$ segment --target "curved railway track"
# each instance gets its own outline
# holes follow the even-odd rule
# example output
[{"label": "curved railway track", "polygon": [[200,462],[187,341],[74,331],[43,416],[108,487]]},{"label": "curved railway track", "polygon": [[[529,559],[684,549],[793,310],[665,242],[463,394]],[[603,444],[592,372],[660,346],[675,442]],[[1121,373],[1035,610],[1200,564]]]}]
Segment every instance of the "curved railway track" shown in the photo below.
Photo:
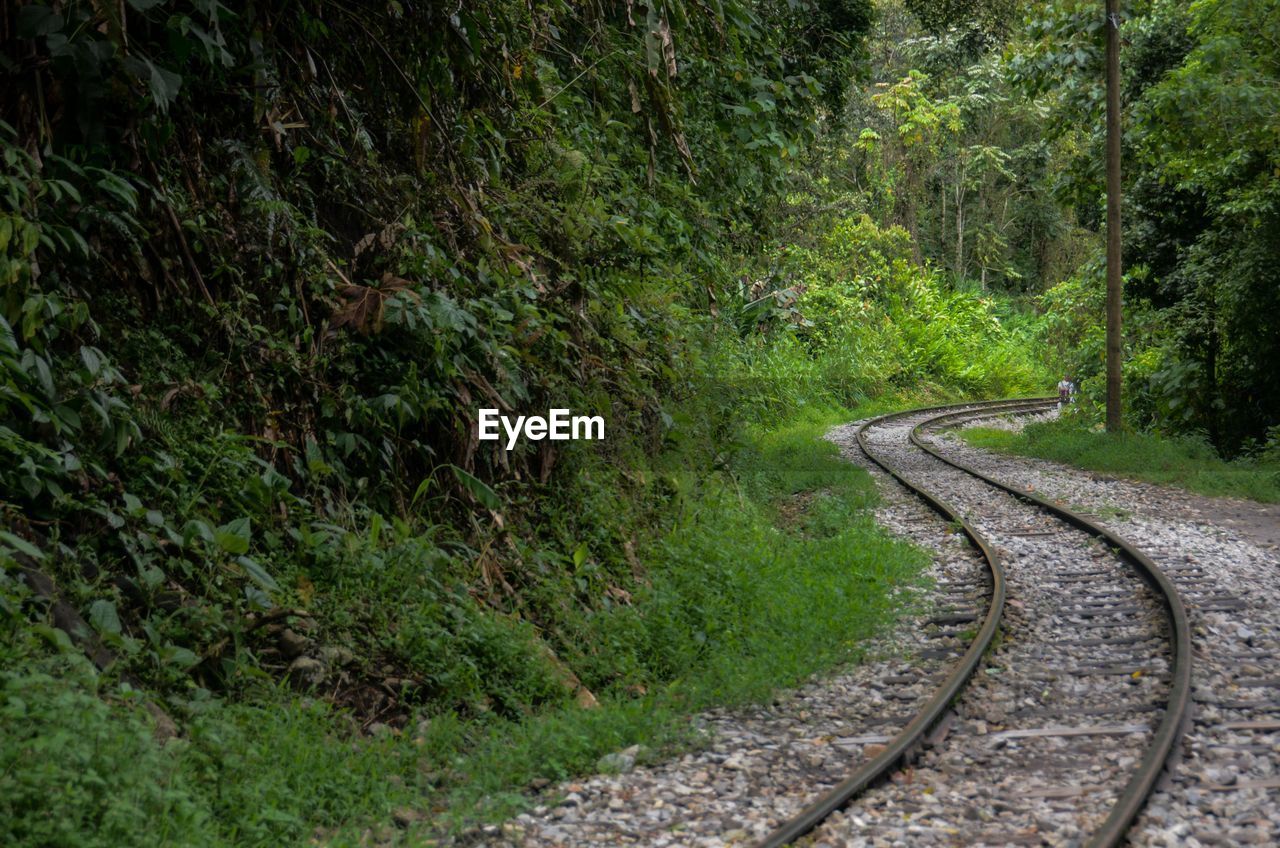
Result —
[{"label": "curved railway track", "polygon": [[[857,441],[866,457],[964,532],[986,562],[985,588],[960,586],[953,596],[976,607],[941,621],[974,623],[971,638],[926,701],[873,758],[759,843],[762,848],[786,845],[819,828],[858,837],[878,826],[876,812],[855,816],[854,802],[881,791],[883,809],[896,809],[884,782],[929,746],[930,761],[918,764],[924,774],[956,776],[954,764],[963,763],[961,780],[980,783],[984,769],[1000,777],[998,793],[1022,786],[1022,796],[999,801],[1008,821],[1029,821],[1018,800],[1079,797],[1080,802],[1054,813],[1079,835],[1069,840],[1093,846],[1119,845],[1174,750],[1190,698],[1190,634],[1185,610],[1174,585],[1140,549],[1085,515],[994,478],[944,454],[926,438],[926,431],[970,419],[1047,410],[1055,401],[1039,398],[912,410],[870,419],[857,430]],[[984,722],[951,721],[960,729],[950,733],[947,718],[981,712],[985,698],[1001,699],[1016,707],[1004,731],[988,733]],[[1005,667],[1036,667],[1048,663],[1032,680],[991,683]],[[969,836],[988,845],[1031,838],[1031,833],[987,830]],[[1088,716],[1084,727],[1038,727],[1045,716]],[[1058,566],[1033,568],[1030,562],[1046,550],[1066,552]],[[925,473],[952,489],[946,500],[920,482]],[[1010,594],[1022,596],[1032,609],[1017,601],[1016,621],[1005,619]],[[934,804],[965,804],[965,798],[933,799]],[[1105,704],[1094,703],[1101,693],[1114,693]],[[1063,788],[1037,786],[1045,781],[1069,784]],[[1083,638],[1062,639],[1073,631]],[[974,679],[981,668],[988,679]],[[955,642],[956,630],[943,634]]]}]

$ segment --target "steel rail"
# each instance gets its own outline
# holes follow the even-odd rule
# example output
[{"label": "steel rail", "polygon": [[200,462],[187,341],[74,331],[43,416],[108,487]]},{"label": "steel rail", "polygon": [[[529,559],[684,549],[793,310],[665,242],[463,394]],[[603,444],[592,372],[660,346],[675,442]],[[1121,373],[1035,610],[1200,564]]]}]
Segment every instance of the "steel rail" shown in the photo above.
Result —
[{"label": "steel rail", "polygon": [[1191,695],[1191,656],[1190,629],[1185,607],[1173,583],[1148,556],[1118,534],[1070,509],[991,477],[960,461],[948,457],[924,441],[920,434],[926,426],[935,426],[966,416],[969,412],[957,412],[926,420],[913,428],[910,439],[914,445],[942,462],[1046,511],[1074,527],[1103,540],[1122,556],[1156,592],[1162,601],[1169,619],[1173,658],[1172,682],[1165,712],[1149,748],[1107,818],[1085,844],[1089,848],[1109,848],[1122,842],[1132,822],[1141,810],[1179,742]]},{"label": "steel rail", "polygon": [[[963,656],[944,681],[910,721],[898,732],[881,753],[860,766],[846,779],[784,823],[758,844],[758,848],[780,848],[807,834],[830,815],[845,806],[856,796],[897,768],[922,741],[924,737],[939,720],[979,666],[999,627],[1006,597],[1005,576],[999,556],[986,538],[953,507],[913,482],[896,466],[871,452],[866,434],[869,427],[900,418],[943,409],[953,410],[962,405],[952,404],[897,412],[872,418],[860,425],[856,433],[858,445],[866,457],[949,521],[956,522],[987,562],[992,584],[991,599],[981,627]],[[1034,398],[963,405],[965,412],[1031,408],[1049,403],[1052,399]]]},{"label": "steel rail", "polygon": [[923,429],[986,413],[1031,410],[1052,405],[1054,397],[926,407],[888,414],[865,421],[855,434],[861,451],[874,463],[949,520],[957,522],[987,561],[992,575],[992,600],[982,627],[962,659],[932,697],[877,757],[863,764],[851,776],[783,824],[759,844],[759,848],[779,848],[803,836],[905,760],[937,721],[977,668],[998,627],[1005,600],[1004,572],[998,556],[987,540],[951,506],[912,482],[898,468],[870,451],[867,429],[900,418],[930,412],[943,412],[920,423],[911,429],[910,443],[940,461],[1046,511],[1074,527],[1104,540],[1156,590],[1169,617],[1173,659],[1172,684],[1164,715],[1149,748],[1102,825],[1088,838],[1087,848],[1110,848],[1121,843],[1176,748],[1190,700],[1190,636],[1185,607],[1172,582],[1145,554],[1117,534],[1075,512],[979,472],[967,464],[944,456],[920,437]]}]

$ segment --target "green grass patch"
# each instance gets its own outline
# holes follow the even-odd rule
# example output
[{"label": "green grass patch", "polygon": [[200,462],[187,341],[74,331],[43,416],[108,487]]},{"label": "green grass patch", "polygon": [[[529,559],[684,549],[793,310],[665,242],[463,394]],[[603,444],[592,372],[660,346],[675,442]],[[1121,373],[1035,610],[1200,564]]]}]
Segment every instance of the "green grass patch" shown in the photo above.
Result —
[{"label": "green grass patch", "polygon": [[1091,430],[1069,421],[1053,421],[1028,425],[1018,433],[992,428],[971,428],[960,432],[965,441],[976,447],[1060,462],[1092,471],[1156,483],[1174,485],[1205,495],[1238,497],[1264,502],[1280,502],[1280,460],[1247,458],[1231,461],[1223,460],[1206,442],[1190,437],[1171,438],[1149,433],[1108,434]]}]

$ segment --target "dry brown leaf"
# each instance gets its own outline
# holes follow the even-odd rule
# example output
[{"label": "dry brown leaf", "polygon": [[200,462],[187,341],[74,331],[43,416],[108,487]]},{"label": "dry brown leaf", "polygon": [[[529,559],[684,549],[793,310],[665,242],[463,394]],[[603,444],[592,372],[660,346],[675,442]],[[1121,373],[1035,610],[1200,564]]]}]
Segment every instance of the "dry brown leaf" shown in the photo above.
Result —
[{"label": "dry brown leaf", "polygon": [[665,61],[668,76],[674,78],[678,72],[676,62],[673,38],[668,23],[665,18],[659,22],[658,33],[661,40],[662,53]]},{"label": "dry brown leaf", "polygon": [[378,287],[353,284],[345,285],[339,292],[344,300],[343,305],[336,309],[330,321],[331,328],[349,327],[362,334],[376,333],[382,329],[386,301],[391,297],[403,294],[417,299],[418,295],[412,289],[413,284],[408,280],[393,275],[388,272],[384,274]]}]

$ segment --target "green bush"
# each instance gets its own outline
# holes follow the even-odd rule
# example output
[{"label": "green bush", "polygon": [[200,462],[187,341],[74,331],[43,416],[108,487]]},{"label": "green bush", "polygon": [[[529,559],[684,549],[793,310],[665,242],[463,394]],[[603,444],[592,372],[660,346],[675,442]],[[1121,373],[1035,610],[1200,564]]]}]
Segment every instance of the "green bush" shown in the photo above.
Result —
[{"label": "green bush", "polygon": [[7,845],[145,846],[214,844],[217,825],[172,756],[153,742],[151,725],[138,706],[104,701],[94,675],[83,659],[44,663],[47,669],[0,672],[0,721],[5,729],[0,736],[0,841]]}]

